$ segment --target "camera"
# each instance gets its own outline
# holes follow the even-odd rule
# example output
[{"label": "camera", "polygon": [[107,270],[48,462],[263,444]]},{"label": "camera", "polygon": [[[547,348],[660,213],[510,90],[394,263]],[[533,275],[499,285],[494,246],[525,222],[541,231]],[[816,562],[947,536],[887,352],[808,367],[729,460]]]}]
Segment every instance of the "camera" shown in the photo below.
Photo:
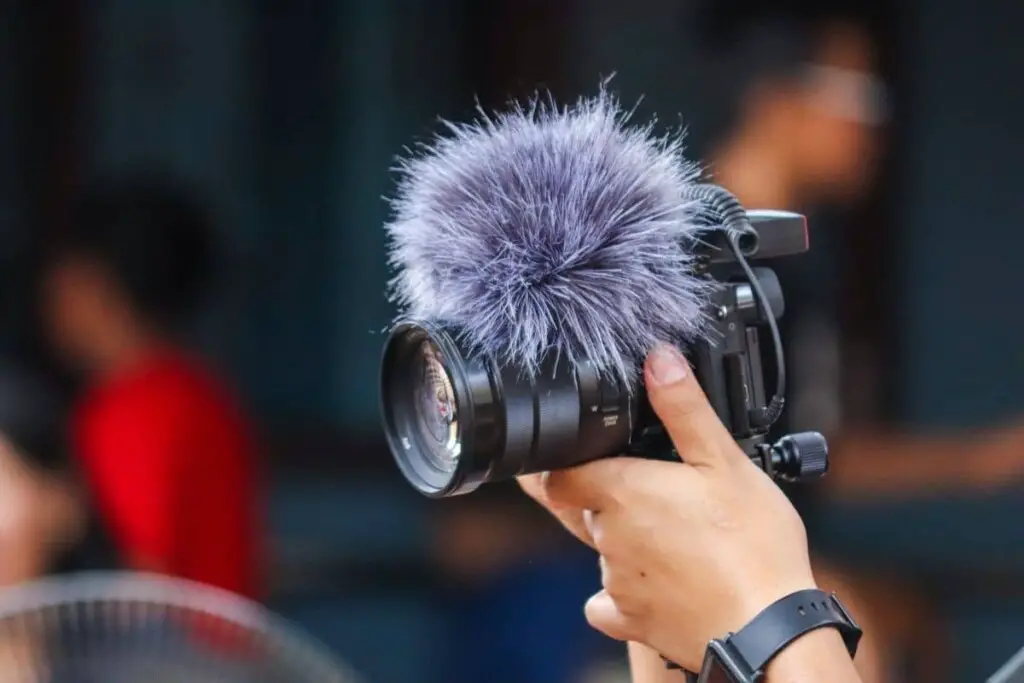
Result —
[{"label": "camera", "polygon": [[[492,359],[475,354],[461,342],[460,332],[441,321],[406,321],[394,326],[384,346],[380,379],[381,409],[387,443],[403,475],[420,493],[436,498],[471,492],[484,483],[536,472],[568,468],[596,459],[621,455],[663,459],[679,458],[641,388],[631,392],[618,381],[603,375],[585,362],[574,365],[552,359],[535,374],[500,365]],[[716,282],[706,313],[711,329],[707,339],[687,346],[687,356],[713,408],[747,455],[773,478],[795,481],[817,478],[828,470],[828,449],[824,437],[814,431],[790,435],[768,444],[769,430],[782,412],[786,366],[777,321],[785,309],[782,290],[774,271],[747,263],[803,253],[809,248],[806,220],[801,214],[778,211],[744,211],[744,232],[709,228],[697,248],[696,274]],[[769,398],[763,369],[774,357],[775,393]],[[762,351],[761,332],[768,329],[775,353]]]}]

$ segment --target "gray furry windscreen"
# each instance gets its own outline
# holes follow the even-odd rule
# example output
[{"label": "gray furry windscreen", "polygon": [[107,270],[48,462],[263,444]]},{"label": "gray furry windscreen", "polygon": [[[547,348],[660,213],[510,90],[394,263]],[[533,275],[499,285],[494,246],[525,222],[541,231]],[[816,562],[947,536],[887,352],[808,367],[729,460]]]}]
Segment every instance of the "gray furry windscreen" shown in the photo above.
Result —
[{"label": "gray furry windscreen", "polygon": [[604,90],[565,108],[540,98],[493,115],[482,112],[470,123],[445,123],[446,134],[411,151],[400,163],[398,188],[391,202],[394,215],[385,227],[390,241],[390,261],[396,272],[389,293],[401,309],[400,318],[443,320],[455,324],[473,347],[503,363],[536,374],[542,360],[553,355],[574,364],[587,360],[632,388],[640,361],[655,344],[695,339],[704,330],[703,306],[710,284],[692,273],[698,206],[686,198],[688,186],[696,182],[701,169],[684,158],[681,135],[657,137],[652,125],[634,126],[615,98]]}]

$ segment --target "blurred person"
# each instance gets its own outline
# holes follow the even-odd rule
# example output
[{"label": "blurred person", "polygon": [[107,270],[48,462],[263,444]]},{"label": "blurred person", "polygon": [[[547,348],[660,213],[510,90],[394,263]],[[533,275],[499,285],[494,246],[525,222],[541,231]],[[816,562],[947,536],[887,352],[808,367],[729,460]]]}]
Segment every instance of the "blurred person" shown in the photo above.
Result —
[{"label": "blurred person", "polygon": [[253,441],[236,401],[215,376],[180,341],[179,334],[203,302],[211,284],[215,259],[212,227],[202,209],[169,186],[157,182],[139,181],[98,187],[82,196],[66,225],[51,244],[44,270],[43,307],[46,326],[55,351],[84,382],[84,391],[73,410],[71,432],[73,452],[91,499],[125,567],[191,579],[251,597],[260,597],[259,494]]},{"label": "blurred person", "polygon": [[[752,3],[747,13],[736,10],[743,2],[717,2],[712,25],[723,23],[727,28],[708,28],[713,53],[736,51],[746,78],[732,116],[723,117],[725,130],[714,137],[711,172],[715,180],[732,190],[747,207],[811,211],[824,206],[849,207],[862,198],[874,175],[886,113],[885,88],[876,74],[877,53],[869,32],[858,19],[826,9],[815,12],[790,4]],[[963,491],[965,487],[984,491],[1010,485],[1024,478],[1024,426],[1020,421],[976,434],[924,436],[844,430],[832,442],[851,456],[837,458],[826,484],[835,494],[881,496]],[[789,365],[798,376],[785,418],[801,423],[798,428],[820,428],[834,433],[839,427],[836,388],[839,372],[837,351],[822,352],[821,346],[836,345],[835,334],[819,334],[834,312],[835,265],[821,257],[836,240],[812,218],[812,242],[816,246],[808,256],[774,264],[786,286],[787,310],[781,324],[787,328],[787,347],[795,361]]]},{"label": "blurred person", "polygon": [[[713,147],[711,172],[716,181],[730,188],[747,207],[791,209],[811,213],[822,207],[848,208],[861,199],[871,183],[881,145],[886,112],[885,88],[877,75],[877,52],[865,24],[852,14],[764,3],[737,12],[738,3],[717,3],[709,34],[715,50],[730,53],[747,75],[733,116],[725,118],[727,128]],[[835,287],[837,264],[822,256],[837,244],[837,236],[819,228],[812,214],[812,255],[776,265],[788,298],[782,325],[794,381],[785,419],[793,429],[819,428],[829,434],[834,466],[820,491],[833,500],[922,499],[945,493],[982,497],[1024,480],[1024,428],[1018,424],[972,434],[924,436],[878,431],[841,424],[839,405],[840,360]],[[928,597],[916,589],[914,579],[842,570],[817,558],[816,573],[822,586],[838,587],[868,628],[858,663],[865,681],[889,681],[902,649],[934,632],[936,619],[928,619]],[[859,378],[871,373],[869,368],[857,368]],[[916,659],[939,661],[929,653]]]},{"label": "blurred person", "polygon": [[[876,50],[870,34],[858,21],[838,15],[815,19],[796,16],[781,25],[766,21],[761,38],[749,36],[739,29],[729,43],[750,43],[751,54],[744,62],[752,73],[739,96],[739,105],[726,134],[714,145],[710,169],[716,180],[725,184],[751,207],[815,208],[824,205],[849,206],[863,197],[873,178],[881,141],[881,125],[886,119],[885,86],[875,72]],[[751,64],[756,52],[760,63]]]},{"label": "blurred person", "polygon": [[[724,68],[738,85],[729,115],[722,117],[723,129],[713,140],[709,171],[715,181],[729,188],[746,207],[795,210],[810,213],[823,206],[849,207],[862,198],[872,182],[886,111],[885,91],[877,72],[877,51],[866,23],[854,12],[843,13],[827,6],[815,9],[798,4],[723,2],[710,9],[701,39],[715,66]],[[774,264],[787,296],[786,313],[781,322],[793,379],[784,422],[787,429],[817,429],[833,436],[838,425],[839,377],[838,325],[835,320],[837,265],[829,262],[828,246],[836,238],[817,228],[812,216],[812,255]],[[888,633],[878,627],[887,620],[870,598],[871,593],[852,577],[817,558],[815,574],[823,588],[840,591],[865,626],[866,635],[856,664],[866,683],[885,682],[896,667]]]}]

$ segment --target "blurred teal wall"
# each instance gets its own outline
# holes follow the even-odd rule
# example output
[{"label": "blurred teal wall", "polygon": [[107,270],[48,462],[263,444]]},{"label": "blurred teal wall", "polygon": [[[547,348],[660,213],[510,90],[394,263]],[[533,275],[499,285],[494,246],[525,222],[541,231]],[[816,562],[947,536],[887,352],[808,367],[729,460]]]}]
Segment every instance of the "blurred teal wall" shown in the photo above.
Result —
[{"label": "blurred teal wall", "polygon": [[[593,94],[602,78],[612,77],[610,87],[620,98],[625,109],[636,107],[635,121],[642,124],[655,116],[665,129],[673,129],[685,125],[689,130],[698,122],[692,137],[695,142],[700,138],[701,103],[708,84],[693,59],[686,32],[688,3],[669,0],[636,0],[626,3],[615,0],[589,0],[576,11],[577,30],[567,37],[568,76],[574,94]],[[692,156],[700,153],[700,149],[690,150]]]},{"label": "blurred teal wall", "polygon": [[[229,367],[265,418],[302,419],[372,428],[376,420],[375,377],[381,331],[393,313],[382,292],[387,275],[380,226],[388,210],[381,198],[391,187],[388,167],[403,146],[430,133],[437,112],[465,112],[472,93],[461,90],[456,0],[365,0],[344,3],[310,0],[295,8],[286,3],[188,0],[107,0],[97,5],[88,42],[90,166],[94,172],[153,164],[165,166],[206,189],[223,221],[235,274],[206,323],[203,337]],[[1012,304],[1021,288],[1024,201],[1015,181],[1022,153],[1016,128],[1024,109],[1020,88],[992,86],[977,74],[997,76],[1020,61],[1010,27],[1020,24],[1020,4],[995,2],[985,14],[953,0],[915,5],[905,51],[912,83],[907,138],[905,236],[893,250],[902,285],[893,295],[904,312],[892,337],[905,336],[897,385],[905,420],[933,424],[973,424],[1017,411],[1024,381],[1020,318]],[[681,33],[685,26],[682,5],[664,0],[638,0],[639,4],[594,0],[578,10],[579,30],[566,34],[570,94],[592,93],[600,77],[617,71],[614,85],[628,105],[640,99],[639,120],[656,113],[667,126],[689,123],[700,141],[707,103],[717,93],[714,79],[696,70]],[[16,209],[13,183],[0,183],[0,228]],[[10,145],[10,129],[8,113],[0,117],[0,145]],[[16,79],[0,66],[0,94]],[[5,161],[0,162],[0,179],[13,177]]]},{"label": "blurred teal wall", "polygon": [[384,287],[389,275],[386,267],[382,224],[389,213],[382,196],[392,193],[393,179],[390,169],[401,150],[437,130],[434,121],[447,107],[457,88],[460,71],[452,0],[364,0],[335,4],[340,8],[335,39],[343,48],[340,57],[342,68],[332,84],[340,101],[340,135],[333,149],[332,175],[338,194],[330,220],[335,229],[330,307],[336,311],[330,333],[336,341],[328,378],[334,388],[331,403],[341,420],[378,429],[377,376],[383,329],[395,313],[385,298]]},{"label": "blurred teal wall", "polygon": [[[3,334],[2,344],[6,346],[11,343],[9,329],[18,317],[11,290],[15,285],[9,274],[16,265],[15,260],[20,254],[27,236],[22,228],[25,212],[24,199],[26,190],[20,162],[24,152],[19,133],[23,109],[15,106],[1,106],[0,111],[0,273],[0,323]],[[15,10],[5,5],[0,11],[0,102],[9,103],[18,102],[24,85],[22,69],[25,61],[20,56],[19,33],[15,27]]]},{"label": "blurred teal wall", "polygon": [[[16,250],[14,243],[24,238],[18,228],[22,215],[23,207],[20,199],[24,192],[18,161],[22,150],[19,143],[20,109],[12,106],[0,107],[0,262],[5,262]],[[23,63],[19,57],[18,34],[12,16],[14,12],[10,7],[0,8],[0,102],[12,103],[18,101],[23,86],[21,67]]]},{"label": "blurred teal wall", "polygon": [[224,362],[266,421],[301,421],[376,428],[376,362],[382,340],[380,332],[394,315],[382,292],[387,278],[381,224],[388,213],[382,195],[390,191],[390,165],[403,146],[431,131],[429,125],[445,104],[456,68],[451,13],[435,0],[368,0],[341,3],[319,0],[298,4],[192,0],[105,0],[92,18],[88,39],[89,169],[92,174],[161,167],[204,190],[221,220],[232,273],[200,332],[207,350]]},{"label": "blurred teal wall", "polygon": [[[260,207],[254,191],[259,148],[252,143],[258,122],[255,105],[257,74],[252,58],[254,19],[243,0],[210,3],[199,0],[102,0],[86,16],[82,137],[86,179],[155,170],[198,190],[218,221],[229,265],[241,264],[258,242]],[[245,283],[230,281],[218,291],[211,315],[204,320],[199,333],[205,349],[216,357],[230,358],[238,347]]]},{"label": "blurred teal wall", "polygon": [[894,337],[901,341],[901,364],[896,381],[903,420],[919,425],[943,427],[976,426],[1019,416],[1024,409],[1024,304],[1024,194],[1021,190],[1021,166],[1024,159],[1024,94],[1018,74],[1023,63],[1019,28],[1024,22],[1024,3],[1010,1],[986,2],[980,7],[958,0],[934,0],[912,5],[912,28],[903,33],[905,70],[909,80],[904,146],[907,156],[902,175],[906,193],[899,207],[903,231],[892,252],[899,288],[892,293],[900,311]]}]

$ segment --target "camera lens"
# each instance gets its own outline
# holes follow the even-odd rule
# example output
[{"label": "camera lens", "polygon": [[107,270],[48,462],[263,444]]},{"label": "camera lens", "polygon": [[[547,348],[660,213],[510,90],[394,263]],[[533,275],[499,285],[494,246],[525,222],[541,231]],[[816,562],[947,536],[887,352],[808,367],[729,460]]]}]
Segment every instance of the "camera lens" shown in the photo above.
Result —
[{"label": "camera lens", "polygon": [[381,371],[381,406],[387,443],[404,477],[426,496],[441,497],[472,491],[484,482],[498,481],[529,473],[567,468],[595,458],[619,454],[629,444],[636,403],[614,382],[604,380],[585,362],[574,367],[553,360],[531,374],[519,368],[503,367],[483,355],[472,352],[456,329],[441,324],[407,322],[395,327],[385,345]]},{"label": "camera lens", "polygon": [[444,472],[452,472],[457,465],[459,454],[458,408],[452,383],[443,362],[440,350],[431,340],[424,340],[417,351],[412,370],[413,374],[416,416],[426,447],[425,454],[431,465]]},{"label": "camera lens", "polygon": [[381,368],[381,405],[386,439],[401,472],[420,492],[432,497],[441,497],[471,490],[485,478],[490,462],[501,449],[504,424],[496,414],[497,404],[490,365],[467,354],[456,341],[457,336],[436,325],[407,323],[395,327],[386,343]]}]

